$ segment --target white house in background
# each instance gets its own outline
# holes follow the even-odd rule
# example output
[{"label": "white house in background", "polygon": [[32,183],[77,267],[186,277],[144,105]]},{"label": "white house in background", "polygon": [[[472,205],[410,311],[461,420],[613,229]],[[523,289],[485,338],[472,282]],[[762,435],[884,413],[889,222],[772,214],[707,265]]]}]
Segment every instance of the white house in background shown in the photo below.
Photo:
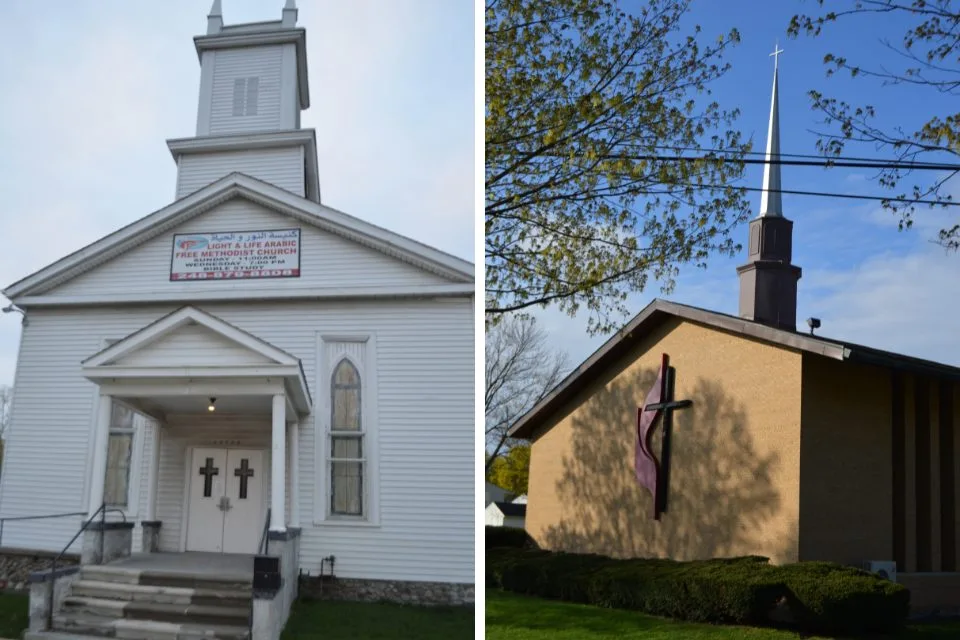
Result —
[{"label": "white house in background", "polygon": [[523,529],[525,524],[526,503],[504,502],[492,502],[485,508],[485,526],[510,527]]},{"label": "white house in background", "polygon": [[[390,594],[432,591],[442,584],[452,600],[471,599],[474,579],[474,265],[326,206],[320,201],[315,130],[300,128],[300,114],[310,103],[304,29],[296,27],[296,7],[289,0],[279,21],[225,26],[216,0],[204,35],[194,39],[201,66],[196,137],[166,142],[178,168],[174,202],[7,287],[3,292],[25,315],[15,381],[16,392],[0,486],[0,518],[84,511],[93,516],[104,504],[147,533],[159,531],[157,541],[133,533],[133,551],[238,553],[256,555],[268,526],[270,540],[300,539],[294,567],[317,576],[322,560],[334,556],[336,577],[351,584],[389,585]],[[11,522],[3,534],[3,546],[59,552],[78,530],[81,518]]]},{"label": "white house in background", "polygon": [[521,495],[517,497],[510,501],[516,504],[522,504],[526,505],[528,500],[527,498],[527,494],[521,494]]}]

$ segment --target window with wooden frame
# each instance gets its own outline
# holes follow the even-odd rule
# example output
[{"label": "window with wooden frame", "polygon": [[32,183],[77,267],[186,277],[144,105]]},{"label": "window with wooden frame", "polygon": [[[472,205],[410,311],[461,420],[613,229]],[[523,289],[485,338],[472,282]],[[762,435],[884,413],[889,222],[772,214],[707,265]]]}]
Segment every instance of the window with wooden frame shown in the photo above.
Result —
[{"label": "window with wooden frame", "polygon": [[[134,410],[114,400],[112,403],[104,487],[104,501],[109,507],[126,508],[130,506],[130,484],[136,426],[135,422],[137,414]],[[103,346],[110,347],[120,341],[119,339],[106,339]]]},{"label": "window with wooden frame", "polygon": [[362,380],[357,368],[348,358],[343,358],[336,364],[331,377],[331,409],[328,454],[328,468],[330,481],[329,508],[330,515],[362,518],[365,514],[365,493],[364,478],[366,465],[362,403]]},{"label": "window with wooden frame", "polygon": [[129,501],[130,475],[135,428],[134,422],[136,413],[127,407],[114,401],[112,406],[105,481],[104,488],[104,502],[110,507],[127,507]]}]

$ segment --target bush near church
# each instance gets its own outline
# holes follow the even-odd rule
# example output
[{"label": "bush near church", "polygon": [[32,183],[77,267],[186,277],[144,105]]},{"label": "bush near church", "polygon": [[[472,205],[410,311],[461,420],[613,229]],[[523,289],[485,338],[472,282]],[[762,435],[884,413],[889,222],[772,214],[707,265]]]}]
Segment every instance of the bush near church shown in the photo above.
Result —
[{"label": "bush near church", "polygon": [[617,559],[596,555],[553,552],[517,546],[519,538],[514,534],[512,546],[492,546],[488,536],[486,560],[486,585],[528,595],[606,607],[635,610],[650,614],[691,621],[734,624],[766,625],[771,623],[771,614],[780,604],[786,607],[795,626],[807,631],[840,634],[896,631],[904,625],[909,609],[909,591],[904,587],[860,570],[831,563],[809,562],[780,566],[769,565],[767,558],[757,556],[684,562],[662,559]]},{"label": "bush near church", "polygon": [[517,548],[536,548],[536,544],[524,529],[515,527],[485,526],[485,549],[504,547]]},{"label": "bush near church", "polygon": [[856,633],[893,630],[902,627],[909,612],[910,592],[904,586],[879,578],[873,574],[854,568],[826,562],[804,562],[774,568],[779,570],[787,590],[788,605],[796,623],[802,628],[818,632],[833,632]]}]

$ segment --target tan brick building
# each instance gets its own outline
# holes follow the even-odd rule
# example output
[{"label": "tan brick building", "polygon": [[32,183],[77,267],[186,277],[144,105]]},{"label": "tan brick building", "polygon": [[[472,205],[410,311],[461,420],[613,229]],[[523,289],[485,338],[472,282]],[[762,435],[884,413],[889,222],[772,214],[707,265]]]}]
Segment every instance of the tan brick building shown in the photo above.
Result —
[{"label": "tan brick building", "polygon": [[[553,394],[515,426],[514,435],[533,440],[526,529],[544,547],[625,556],[658,556],[685,559],[751,554],[767,555],[777,562],[818,559],[857,564],[870,560],[895,560],[901,572],[956,571],[958,552],[958,476],[960,393],[956,390],[960,369],[882,351],[784,330],[753,321],[657,300],[578,368]],[[670,440],[666,511],[655,521],[652,497],[633,472],[638,410],[655,380],[663,352],[676,372],[675,398],[692,400],[691,407],[674,411]],[[662,423],[653,429],[652,450],[663,461]]]},{"label": "tan brick building", "polygon": [[[899,580],[914,587],[914,604],[946,603],[950,591],[959,595],[960,516],[958,458],[960,454],[960,368],[796,331],[797,284],[802,271],[792,264],[792,223],[782,215],[779,164],[766,164],[760,215],[750,222],[747,264],[737,269],[741,281],[739,317],[660,300],[654,301],[583,363],[512,428],[512,436],[532,441],[526,529],[543,547],[620,556],[650,556],[686,559],[759,554],[778,562],[825,560],[858,565],[868,561],[895,561]],[[672,427],[661,418],[653,425],[649,448],[657,462],[662,512],[655,520],[653,492],[641,484],[634,459],[638,445],[638,414],[655,382],[665,353],[674,372],[674,399],[692,401],[689,407],[672,410]],[[779,160],[777,81],[775,74],[766,160]]]}]

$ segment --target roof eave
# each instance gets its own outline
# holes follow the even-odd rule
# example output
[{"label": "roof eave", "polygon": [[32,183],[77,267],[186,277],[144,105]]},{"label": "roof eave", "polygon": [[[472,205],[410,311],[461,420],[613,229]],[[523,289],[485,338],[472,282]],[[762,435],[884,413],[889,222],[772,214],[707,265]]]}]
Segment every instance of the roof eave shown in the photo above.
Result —
[{"label": "roof eave", "polygon": [[[6,287],[1,293],[16,303],[17,298],[57,286],[81,273],[89,261],[94,261],[92,268],[139,244],[154,231],[173,228],[184,219],[205,211],[235,196],[239,195],[264,206],[286,212],[310,223],[375,248],[455,281],[474,283],[473,264],[459,258],[323,205],[314,202],[242,173],[234,172],[169,205],[123,227]],[[320,211],[308,211],[313,207],[320,207]]]},{"label": "roof eave", "polygon": [[594,376],[590,375],[610,362],[618,358],[663,318],[675,317],[760,340],[838,360],[846,360],[849,352],[843,345],[770,327],[747,320],[658,299],[649,304],[557,385],[552,392],[517,421],[508,432],[508,437],[529,439],[549,417],[581,390]]}]

